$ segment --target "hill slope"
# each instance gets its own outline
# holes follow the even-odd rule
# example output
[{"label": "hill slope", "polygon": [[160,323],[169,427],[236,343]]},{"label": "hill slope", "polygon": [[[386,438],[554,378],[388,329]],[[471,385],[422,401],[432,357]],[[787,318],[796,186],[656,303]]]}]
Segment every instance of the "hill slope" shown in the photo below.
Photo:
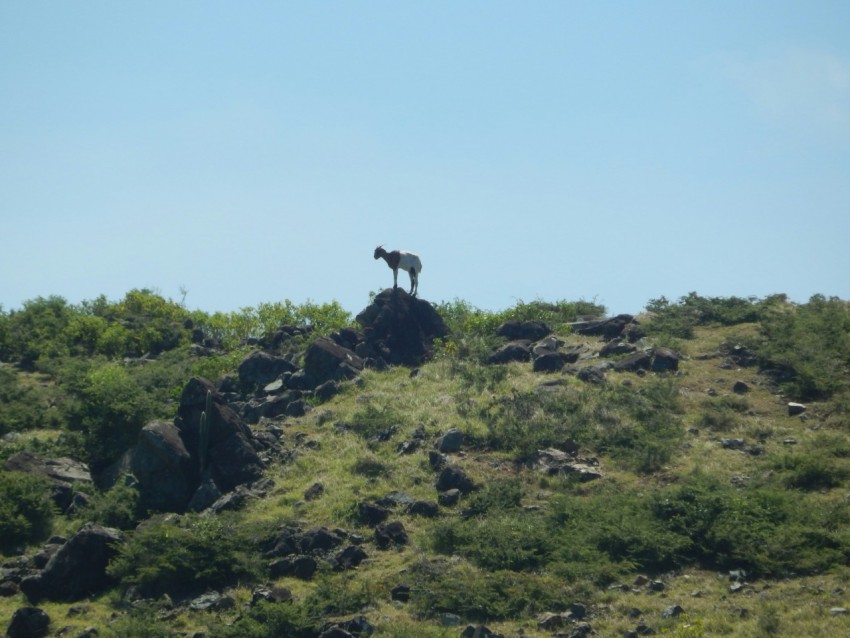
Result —
[{"label": "hill slope", "polygon": [[[263,470],[201,512],[158,513],[144,509],[145,480],[115,476],[107,490],[79,481],[73,489],[77,505],[60,514],[37,505],[49,485],[8,469],[2,473],[4,564],[0,619],[35,601],[24,584],[63,546],[60,538],[41,549],[50,534],[74,539],[85,522],[122,530],[101,586],[73,601],[47,596],[37,602],[50,618],[51,635],[101,635],[328,636],[642,635],[652,631],[681,636],[845,635],[850,629],[845,592],[850,541],[847,489],[850,479],[849,308],[842,300],[814,298],[806,305],[789,304],[781,297],[757,300],[689,298],[651,301],[647,317],[588,321],[601,308],[563,302],[522,304],[503,313],[484,313],[459,302],[436,306],[449,332],[422,350],[420,364],[388,365],[392,340],[371,340],[390,350],[364,348],[371,323],[305,321],[289,306],[295,329],[280,335],[279,322],[240,347],[213,317],[181,317],[178,309],[144,292],[142,302],[158,305],[154,320],[121,323],[127,344],[141,327],[165,326],[153,341],[165,345],[151,357],[121,359],[103,352],[113,318],[76,309],[56,326],[57,312],[4,315],[4,351],[3,461],[25,450],[45,459],[71,455],[90,464],[99,480],[153,419],[174,424],[190,376],[217,379],[215,400],[239,413]],[[323,334],[363,355],[365,369],[331,376],[333,391],[318,391],[325,378],[304,382],[305,350]],[[294,365],[267,382],[245,384],[238,365],[260,350]],[[58,333],[79,334],[81,322],[100,332],[88,352],[71,347],[55,356],[45,354]],[[11,337],[26,317],[39,337],[26,348]],[[282,414],[256,412],[288,388],[293,393]],[[194,470],[204,483],[207,460]],[[197,464],[193,442],[184,457]]]}]

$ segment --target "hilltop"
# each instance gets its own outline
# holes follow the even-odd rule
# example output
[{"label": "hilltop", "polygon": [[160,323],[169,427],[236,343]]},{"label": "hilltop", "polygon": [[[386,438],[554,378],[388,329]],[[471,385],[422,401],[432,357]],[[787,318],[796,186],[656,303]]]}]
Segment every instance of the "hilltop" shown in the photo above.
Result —
[{"label": "hilltop", "polygon": [[481,311],[460,300],[435,304],[388,289],[374,296],[356,318],[332,304],[267,304],[227,315],[192,312],[149,291],[132,291],[119,303],[101,299],[73,307],[57,297],[35,299],[16,312],[0,312],[0,622],[15,636],[464,636],[835,636],[850,632],[846,586],[850,553],[850,304],[820,295],[796,305],[780,295],[759,299],[688,297],[650,300],[642,316],[613,315],[592,302],[534,301],[499,312]]}]

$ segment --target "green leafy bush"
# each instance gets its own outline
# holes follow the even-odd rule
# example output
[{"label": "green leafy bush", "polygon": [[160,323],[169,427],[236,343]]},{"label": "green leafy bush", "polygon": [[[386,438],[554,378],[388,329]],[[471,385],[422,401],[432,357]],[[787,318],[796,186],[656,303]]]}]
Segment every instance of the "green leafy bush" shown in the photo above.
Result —
[{"label": "green leafy bush", "polygon": [[828,299],[821,295],[815,295],[805,304],[797,306],[788,304],[773,307],[762,319],[762,330],[766,338],[758,351],[763,367],[776,372],[783,391],[799,400],[826,399],[850,388],[850,379],[847,372],[850,361],[850,304],[834,297]]},{"label": "green leafy bush", "polygon": [[568,600],[562,581],[549,575],[524,572],[502,571],[486,572],[464,563],[451,564],[441,561],[422,561],[412,566],[411,573],[414,595],[411,602],[416,612],[424,617],[433,617],[447,611],[471,620],[496,621],[511,618],[528,617],[543,611],[563,611]]},{"label": "green leafy bush", "polygon": [[142,515],[139,509],[139,491],[124,481],[119,481],[111,488],[104,492],[99,492],[90,497],[88,505],[81,510],[77,517],[92,522],[98,523],[105,526],[126,530],[134,528]]},{"label": "green leafy bush", "polygon": [[175,521],[152,522],[137,531],[121,549],[119,556],[111,563],[108,569],[111,575],[121,580],[124,585],[136,585],[147,597],[156,597],[162,594],[176,595],[204,590],[208,588],[216,589],[233,583],[239,578],[253,573],[251,565],[243,553],[246,542],[234,524],[222,517],[186,516]]},{"label": "green leafy bush", "polygon": [[694,327],[704,325],[721,325],[725,326],[758,322],[767,309],[784,301],[785,295],[774,295],[761,300],[755,298],[723,297],[703,297],[692,291],[686,296],[681,297],[677,303],[672,303],[664,297],[650,300],[646,307],[651,317],[646,326],[647,332],[654,335],[664,334],[670,336],[686,339],[692,338]]},{"label": "green leafy bush", "polygon": [[173,638],[174,634],[167,625],[157,618],[157,610],[147,606],[140,606],[132,609],[128,614],[120,616],[107,625],[104,634],[105,638]]},{"label": "green leafy bush", "polygon": [[349,429],[365,439],[370,440],[389,435],[404,422],[398,413],[389,406],[379,407],[371,402],[351,416],[350,422],[346,424]]},{"label": "green leafy bush", "polygon": [[278,638],[284,636],[288,638],[313,638],[317,633],[313,623],[309,617],[304,605],[293,603],[275,603],[261,602],[246,610],[232,625],[217,625],[212,632],[212,638]]},{"label": "green leafy bush", "polygon": [[140,430],[156,413],[149,395],[142,389],[123,365],[111,362],[93,367],[86,375],[78,392],[79,402],[73,407],[70,426],[83,433],[89,462],[96,469],[109,464],[137,441]]},{"label": "green leafy bush", "polygon": [[40,477],[29,474],[14,472],[0,472],[0,550],[7,552],[20,546],[44,540],[50,533],[54,517],[54,507],[50,495],[50,488],[46,481]]},{"label": "green leafy bush", "polygon": [[515,512],[506,512],[484,517],[477,517],[463,521],[453,520],[443,521],[435,526],[432,537],[434,550],[447,555],[459,554],[467,558],[483,569],[519,571],[536,569],[547,564],[553,549],[551,531],[541,516],[519,515]]}]

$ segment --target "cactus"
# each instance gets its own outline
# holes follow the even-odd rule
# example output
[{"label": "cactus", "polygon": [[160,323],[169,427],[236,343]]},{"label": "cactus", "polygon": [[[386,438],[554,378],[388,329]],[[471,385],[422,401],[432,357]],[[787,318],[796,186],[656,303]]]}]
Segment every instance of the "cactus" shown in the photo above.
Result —
[{"label": "cactus", "polygon": [[205,410],[201,413],[199,433],[199,473],[202,475],[206,467],[207,459],[207,453],[209,445],[210,431],[210,420],[212,412],[212,392],[208,391],[205,404]]}]

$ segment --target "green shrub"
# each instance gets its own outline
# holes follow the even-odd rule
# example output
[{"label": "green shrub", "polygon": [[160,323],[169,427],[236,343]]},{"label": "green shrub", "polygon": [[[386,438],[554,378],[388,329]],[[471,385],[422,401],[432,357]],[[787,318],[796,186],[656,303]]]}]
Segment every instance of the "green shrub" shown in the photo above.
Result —
[{"label": "green shrub", "polygon": [[99,492],[90,497],[88,505],[81,510],[77,517],[84,520],[97,523],[109,527],[127,530],[134,528],[142,516],[139,510],[139,493],[137,489],[129,485],[125,481],[119,480],[113,487],[104,492]]},{"label": "green shrub", "polygon": [[848,515],[846,506],[835,509],[817,507],[807,498],[770,485],[743,489],[736,488],[717,479],[696,473],[679,484],[653,496],[651,505],[654,516],[665,523],[669,530],[689,540],[691,559],[706,566],[719,569],[743,568],[758,575],[785,576],[794,573],[814,573],[846,559],[850,548],[842,523]]},{"label": "green shrub", "polygon": [[232,584],[240,578],[252,575],[252,567],[243,552],[246,541],[232,522],[222,517],[186,516],[179,520],[153,522],[138,530],[122,548],[119,555],[107,568],[111,575],[121,580],[123,585],[137,585],[146,597],[156,597],[162,594],[177,595],[218,588]]},{"label": "green shrub", "polygon": [[104,634],[105,638],[173,638],[174,634],[163,622],[157,619],[157,610],[148,606],[134,607],[127,615],[120,616],[105,627]]},{"label": "green shrub", "polygon": [[47,298],[41,297],[25,302],[21,310],[10,312],[6,322],[6,341],[7,355],[10,360],[19,362],[24,368],[34,368],[49,369],[51,360],[67,356],[69,352],[64,333],[74,312],[73,308],[61,296],[51,296]]},{"label": "green shrub", "polygon": [[682,411],[678,382],[672,378],[651,378],[637,389],[621,385],[603,389],[599,398],[599,408],[618,417],[609,418],[610,423],[594,430],[592,446],[598,452],[607,454],[636,471],[646,473],[656,471],[668,463],[682,441],[684,434],[680,415]]},{"label": "green shrub", "polygon": [[494,512],[505,512],[520,507],[522,496],[522,485],[518,479],[509,478],[507,479],[497,479],[488,483],[480,490],[472,494],[469,498],[463,514],[468,517],[478,516]]},{"label": "green shrub", "polygon": [[20,546],[41,541],[49,536],[54,518],[54,507],[50,495],[50,488],[46,480],[34,475],[15,472],[0,472],[0,550],[7,552]]},{"label": "green shrub", "polygon": [[401,417],[395,410],[387,406],[382,408],[370,403],[352,415],[350,422],[346,424],[349,429],[365,439],[370,440],[392,434],[403,422]]},{"label": "green shrub", "polygon": [[828,299],[821,295],[815,295],[805,304],[797,306],[788,304],[774,307],[762,319],[762,329],[765,339],[757,352],[763,367],[779,373],[781,389],[790,396],[800,400],[827,399],[850,388],[846,371],[850,361],[850,304],[834,297]]},{"label": "green shrub", "polygon": [[553,570],[571,580],[589,579],[598,584],[606,584],[618,575],[638,570],[658,573],[687,564],[689,541],[653,516],[646,496],[603,489],[591,496],[560,496],[553,501],[552,514],[553,535],[558,541],[552,556]]},{"label": "green shrub", "polygon": [[705,428],[715,432],[728,432],[740,425],[742,421],[740,415],[749,409],[749,402],[745,398],[732,395],[705,399],[701,404],[699,414],[696,424],[701,428]]},{"label": "green shrub", "polygon": [[304,605],[293,603],[275,603],[261,602],[244,611],[232,625],[220,624],[214,627],[211,634],[212,638],[277,638],[281,637],[294,638],[312,638],[318,633],[307,613]]},{"label": "green shrub", "polygon": [[789,488],[810,491],[831,489],[843,485],[850,476],[850,467],[846,461],[837,459],[820,451],[816,454],[799,453],[783,455],[774,461],[772,465],[775,470],[779,471],[783,482]]},{"label": "green shrub", "polygon": [[87,373],[78,394],[80,401],[73,408],[70,426],[84,434],[86,448],[90,464],[95,468],[100,468],[110,463],[136,442],[141,428],[156,414],[151,400],[123,365],[116,363],[107,363],[94,367]]},{"label": "green shrub", "polygon": [[380,582],[371,579],[361,578],[357,573],[332,573],[328,571],[321,571],[316,580],[316,585],[303,602],[310,618],[318,618],[356,613],[383,597],[388,593]]},{"label": "green shrub", "polygon": [[65,400],[64,392],[57,386],[31,382],[22,384],[20,375],[12,368],[7,366],[0,366],[0,435],[13,431],[20,432],[37,428],[62,428],[65,424],[65,415],[62,408]]},{"label": "green shrub", "polygon": [[451,520],[438,523],[432,531],[433,548],[438,552],[449,555],[457,554],[467,558],[483,569],[519,571],[536,569],[546,564],[552,551],[551,532],[542,516],[518,515],[516,511],[463,521]]},{"label": "green shrub", "polygon": [[563,583],[556,578],[547,575],[524,572],[501,571],[485,572],[464,563],[450,564],[440,561],[427,562],[422,560],[410,569],[413,590],[412,607],[421,617],[434,617],[444,612],[454,613],[467,620],[494,621],[530,617],[543,611],[562,611],[568,601]]}]

